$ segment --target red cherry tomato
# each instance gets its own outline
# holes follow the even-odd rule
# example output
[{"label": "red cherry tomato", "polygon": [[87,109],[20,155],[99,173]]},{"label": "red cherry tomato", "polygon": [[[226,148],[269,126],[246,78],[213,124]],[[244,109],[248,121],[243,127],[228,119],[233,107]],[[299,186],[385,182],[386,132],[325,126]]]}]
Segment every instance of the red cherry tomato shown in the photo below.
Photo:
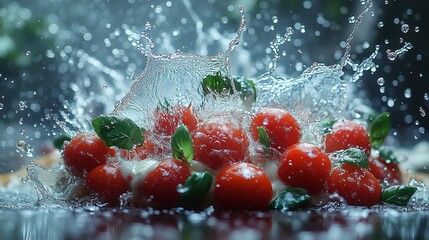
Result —
[{"label": "red cherry tomato", "polygon": [[122,175],[117,163],[112,163],[104,165],[100,165],[89,172],[86,178],[86,184],[88,188],[100,195],[101,199],[115,205],[119,203],[119,197],[123,194],[129,190],[129,182]]},{"label": "red cherry tomato", "polygon": [[121,156],[126,159],[129,160],[138,159],[143,160],[147,158],[148,156],[153,155],[154,155],[157,150],[155,149],[155,145],[151,140],[145,139],[145,140],[142,146],[139,146],[135,147],[131,150],[124,150],[126,149],[121,150]]},{"label": "red cherry tomato", "polygon": [[392,162],[388,163],[382,159],[378,158],[374,158],[372,156],[369,160],[369,163],[370,171],[379,182],[384,183],[384,182],[391,186],[393,185],[397,185],[401,184],[402,180],[401,172],[397,163]]},{"label": "red cherry tomato", "polygon": [[311,194],[317,194],[322,192],[327,189],[327,183],[331,169],[331,162],[327,155],[322,152],[317,146],[306,143],[298,143],[291,146],[281,155],[279,163],[278,174],[280,179],[288,186],[293,187],[304,188]]},{"label": "red cherry tomato", "polygon": [[147,202],[151,206],[157,208],[172,208],[177,206],[179,202],[180,194],[178,190],[185,182],[191,173],[189,165],[181,160],[173,159],[165,159],[152,171],[147,176],[142,183],[137,186],[137,197],[143,197],[143,201]]},{"label": "red cherry tomato", "polygon": [[167,110],[160,108],[155,110],[154,114],[155,118],[155,122],[154,131],[156,134],[165,135],[172,135],[180,124],[186,125],[189,131],[194,131],[196,128],[199,120],[198,120],[194,111],[191,106],[187,107],[180,105],[176,105]]},{"label": "red cherry tomato", "polygon": [[382,189],[379,183],[375,177],[370,173],[368,169],[362,168],[348,164],[344,164],[338,168],[334,168],[330,175],[328,187],[330,193],[338,193],[342,197],[343,197],[348,204],[358,206],[370,206],[374,205],[378,203],[382,193]]},{"label": "red cherry tomato", "polygon": [[294,117],[288,112],[282,109],[274,108],[264,108],[253,117],[249,130],[254,140],[258,141],[259,137],[259,133],[256,127],[263,127],[265,130],[270,140],[270,146],[275,149],[281,152],[285,151],[287,147],[288,147],[300,141],[301,135],[301,130],[298,123]]},{"label": "red cherry tomato", "polygon": [[107,147],[97,135],[93,134],[82,134],[75,137],[65,146],[63,154],[63,159],[65,164],[72,174],[79,177],[83,177],[91,170],[102,164],[105,164],[109,157],[114,157],[117,151],[112,148]]},{"label": "red cherry tomato", "polygon": [[268,208],[273,196],[273,192],[271,183],[264,171],[252,164],[243,162],[227,166],[217,175],[214,185],[214,204],[216,208],[232,210],[264,210]]},{"label": "red cherry tomato", "polygon": [[328,154],[339,150],[345,150],[349,148],[358,148],[365,152],[369,158],[371,149],[369,136],[364,126],[356,122],[348,120],[343,119],[336,122],[332,127],[333,133],[325,135],[325,145],[326,149],[325,150]]},{"label": "red cherry tomato", "polygon": [[230,164],[249,160],[248,159],[248,154],[249,140],[244,130],[239,126],[228,120],[211,120],[199,126],[193,135],[195,159],[207,165],[213,170],[219,169]]}]

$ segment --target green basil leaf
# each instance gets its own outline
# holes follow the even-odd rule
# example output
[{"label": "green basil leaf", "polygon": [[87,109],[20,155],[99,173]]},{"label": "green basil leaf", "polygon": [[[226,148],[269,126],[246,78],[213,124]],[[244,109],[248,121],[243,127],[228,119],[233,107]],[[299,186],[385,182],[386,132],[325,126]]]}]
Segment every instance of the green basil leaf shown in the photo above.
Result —
[{"label": "green basil leaf", "polygon": [[374,149],[378,149],[383,144],[384,140],[391,128],[390,113],[386,112],[384,112],[377,116],[372,122],[370,132],[370,139],[371,145]]},{"label": "green basil leaf", "polygon": [[199,206],[208,192],[212,184],[214,177],[210,172],[206,171],[204,172],[193,172],[189,178],[185,182],[183,188],[179,189],[180,195],[180,205],[186,207],[190,208]]},{"label": "green basil leaf", "polygon": [[369,169],[368,157],[366,155],[363,151],[357,148],[350,148],[346,150],[344,150],[336,151],[331,157],[334,162],[340,163],[349,164],[363,168]]},{"label": "green basil leaf", "polygon": [[189,163],[193,160],[194,155],[193,146],[193,142],[190,134],[186,126],[185,125],[181,125],[175,132],[172,137],[171,140],[171,144],[173,153],[173,157],[177,159],[183,160]]},{"label": "green basil leaf", "polygon": [[67,135],[62,135],[60,136],[55,139],[54,138],[53,144],[55,148],[59,150],[63,149],[63,145],[65,141],[70,141],[71,139],[71,137]]},{"label": "green basil leaf", "polygon": [[323,122],[322,121],[320,129],[322,134],[324,135],[333,133],[333,126],[336,122],[336,120],[327,120]]},{"label": "green basil leaf", "polygon": [[310,196],[306,190],[301,188],[287,188],[287,189],[280,193],[271,204],[269,208],[276,210],[286,210],[293,209],[304,206],[309,204],[311,199]]},{"label": "green basil leaf", "polygon": [[257,127],[259,137],[259,141],[262,145],[264,150],[264,152],[267,156],[270,152],[270,140],[264,128],[260,126]]},{"label": "green basil leaf", "polygon": [[221,75],[223,74],[219,71],[214,75],[209,75],[204,78],[202,82],[202,85],[204,93],[207,94],[211,92],[218,93],[220,94],[227,90],[228,91],[232,93],[232,90],[231,81],[228,77]]},{"label": "green basil leaf", "polygon": [[409,201],[417,190],[417,188],[409,186],[403,186],[399,185],[397,186],[392,186],[387,188],[383,190],[382,197],[382,202],[394,205],[402,206],[406,206],[407,205]]},{"label": "green basil leaf", "polygon": [[208,75],[203,79],[202,84],[203,90],[205,94],[212,92],[220,94],[226,93],[233,94],[234,92],[232,82],[236,90],[239,94],[241,99],[245,101],[250,98],[251,98],[253,102],[256,101],[256,87],[253,81],[243,77],[233,78],[232,80],[227,76],[219,71],[214,75]]},{"label": "green basil leaf", "polygon": [[390,147],[385,146],[381,146],[378,150],[380,159],[388,163],[398,163],[398,160],[393,151]]},{"label": "green basil leaf", "polygon": [[236,89],[240,96],[243,101],[247,101],[245,100],[250,99],[254,102],[256,101],[256,96],[257,98],[256,92],[256,88],[255,84],[252,80],[246,79],[243,77],[239,77],[233,79],[235,86]]},{"label": "green basil leaf", "polygon": [[143,144],[144,139],[145,129],[138,126],[130,119],[120,119],[116,117],[112,116],[102,116],[92,120],[92,124],[95,131],[102,141],[109,147],[114,146],[124,149],[131,150],[135,146],[139,146]]}]

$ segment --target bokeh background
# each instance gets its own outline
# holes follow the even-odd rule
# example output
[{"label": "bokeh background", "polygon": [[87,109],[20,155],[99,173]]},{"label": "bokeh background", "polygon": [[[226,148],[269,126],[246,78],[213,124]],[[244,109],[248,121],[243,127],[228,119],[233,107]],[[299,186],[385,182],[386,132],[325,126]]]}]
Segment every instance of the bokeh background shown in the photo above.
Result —
[{"label": "bokeh background", "polygon": [[[60,128],[63,118],[60,113],[73,106],[74,96],[84,89],[100,96],[105,91],[117,100],[123,95],[135,76],[142,72],[146,59],[128,39],[127,30],[137,33],[145,31],[145,25],[148,21],[152,26],[149,32],[155,43],[154,52],[171,53],[177,50],[201,52],[196,32],[196,22],[199,18],[209,46],[206,54],[214,54],[225,49],[222,38],[232,39],[239,23],[238,3],[245,6],[248,30],[244,35],[240,46],[233,55],[233,73],[253,77],[266,72],[272,56],[269,45],[278,33],[283,35],[289,26],[294,30],[291,41],[279,47],[284,55],[279,61],[279,70],[294,77],[314,62],[322,62],[328,65],[338,63],[344,52],[344,44],[353,27],[353,19],[363,10],[360,0],[285,0],[263,1],[259,0],[225,1],[216,0],[154,1],[139,0],[117,1],[102,0],[84,1],[47,0],[43,1],[0,1],[0,173],[16,169],[34,157],[48,151],[52,140],[63,132]],[[358,62],[371,54],[377,45],[381,46],[376,61],[380,68],[373,74],[367,72],[356,84],[356,93],[377,111],[391,111],[394,130],[390,133],[401,146],[414,146],[418,141],[428,140],[429,88],[428,78],[429,38],[428,30],[429,18],[425,12],[429,7],[428,1],[387,0],[375,2],[360,27],[353,42],[352,59]],[[389,60],[385,54],[388,49],[395,50],[404,46],[405,42],[412,42],[413,48],[393,61]],[[88,115],[96,115],[106,110],[95,103]],[[113,86],[122,86],[121,90],[115,90]],[[91,97],[91,93],[83,96]]]}]

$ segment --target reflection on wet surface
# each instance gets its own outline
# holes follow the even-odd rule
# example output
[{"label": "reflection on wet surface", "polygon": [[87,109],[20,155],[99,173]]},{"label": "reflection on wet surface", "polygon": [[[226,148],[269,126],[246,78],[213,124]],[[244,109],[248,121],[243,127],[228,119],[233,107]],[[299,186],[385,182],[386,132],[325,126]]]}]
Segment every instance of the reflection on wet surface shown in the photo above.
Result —
[{"label": "reflection on wet surface", "polygon": [[3,239],[427,239],[429,235],[429,211],[416,209],[407,211],[390,209],[349,208],[342,210],[316,210],[285,212],[218,213],[210,209],[203,212],[161,211],[142,209],[100,209],[95,207],[77,208],[54,207],[50,206],[36,209],[0,209],[0,233]]}]

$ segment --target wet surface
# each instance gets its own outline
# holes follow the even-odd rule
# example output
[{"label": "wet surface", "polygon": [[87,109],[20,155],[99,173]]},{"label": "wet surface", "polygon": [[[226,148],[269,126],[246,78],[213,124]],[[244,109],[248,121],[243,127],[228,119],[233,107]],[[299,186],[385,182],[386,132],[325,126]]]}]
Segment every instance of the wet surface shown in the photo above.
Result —
[{"label": "wet surface", "polygon": [[396,210],[392,209],[372,210],[364,208],[347,208],[347,210],[310,210],[306,211],[278,212],[221,213],[208,210],[201,212],[186,212],[158,211],[143,209],[101,209],[89,207],[85,208],[74,208],[54,207],[50,206],[34,209],[22,209],[18,210],[0,209],[0,232],[3,239],[169,239],[427,239],[429,235],[429,210]]}]

